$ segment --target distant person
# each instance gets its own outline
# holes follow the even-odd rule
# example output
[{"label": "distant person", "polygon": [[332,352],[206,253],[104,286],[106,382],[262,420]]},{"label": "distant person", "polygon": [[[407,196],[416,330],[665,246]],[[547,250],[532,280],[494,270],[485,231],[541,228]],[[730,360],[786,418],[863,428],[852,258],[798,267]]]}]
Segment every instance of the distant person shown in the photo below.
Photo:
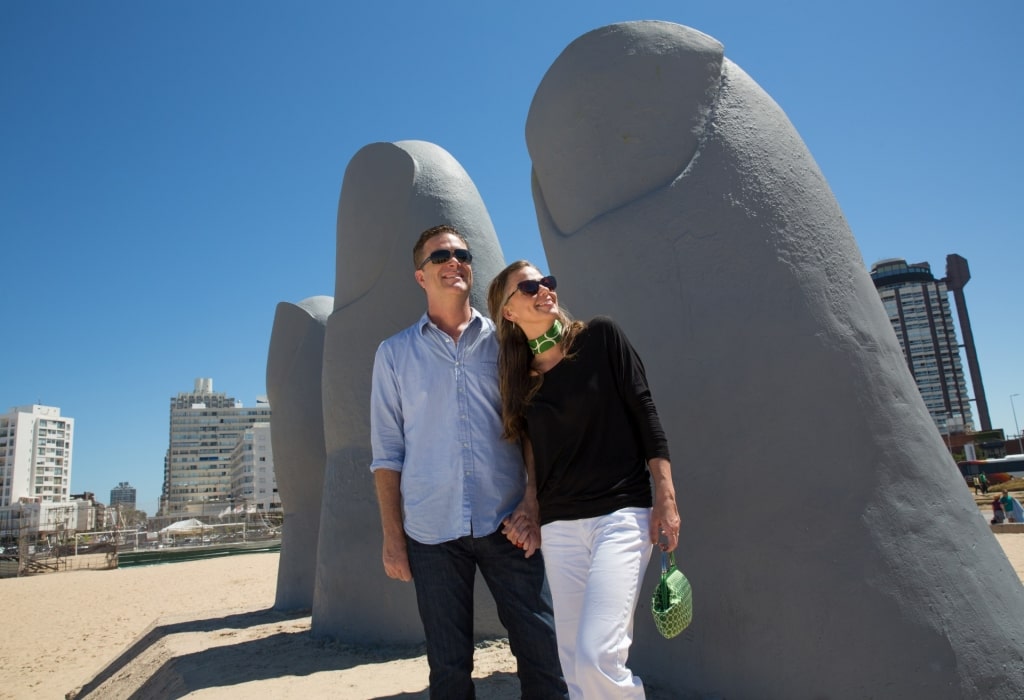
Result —
[{"label": "distant person", "polygon": [[978,482],[980,486],[982,494],[988,494],[988,489],[989,483],[985,472],[981,472],[978,476]]},{"label": "distant person", "polygon": [[1018,500],[1008,493],[1007,489],[1003,488],[1001,492],[1002,494],[999,500],[1008,522],[1015,523],[1024,523],[1024,509]]},{"label": "distant person", "polygon": [[473,696],[473,587],[478,567],[492,594],[517,661],[522,698],[566,699],[568,691],[559,666],[550,595],[545,586],[544,559],[527,556],[500,531],[501,523],[524,499],[526,472],[519,447],[501,439],[502,426],[496,368],[498,349],[493,323],[470,306],[473,256],[460,232],[445,224],[423,232],[413,249],[414,277],[426,294],[426,312],[415,324],[380,343],[372,371],[371,420],[372,465],[383,527],[383,564],[388,577],[414,583],[420,616],[425,630],[431,700],[470,700]]},{"label": "distant person", "polygon": [[663,551],[677,548],[680,525],[667,443],[641,361],[622,329],[606,316],[585,323],[572,319],[559,305],[555,279],[543,275],[527,261],[517,261],[496,276],[488,290],[488,309],[498,328],[500,351],[498,364],[505,438],[523,444],[530,481],[531,507],[520,509],[506,523],[506,535],[524,547],[528,556],[539,544],[544,554],[553,601],[559,654],[571,698],[587,700],[624,700],[644,698],[643,684],[626,665],[633,636],[633,617],[653,543],[664,537]]},{"label": "distant person", "polygon": [[993,513],[993,517],[990,522],[993,524],[1002,524],[1005,520],[1005,514],[999,496],[995,496],[992,501],[991,506]]}]

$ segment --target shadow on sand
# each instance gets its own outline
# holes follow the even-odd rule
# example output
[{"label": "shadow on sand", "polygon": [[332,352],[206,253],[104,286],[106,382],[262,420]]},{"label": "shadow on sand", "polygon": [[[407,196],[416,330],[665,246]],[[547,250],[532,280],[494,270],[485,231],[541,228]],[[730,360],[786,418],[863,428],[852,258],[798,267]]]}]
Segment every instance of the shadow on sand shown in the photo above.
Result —
[{"label": "shadow on sand", "polygon": [[[174,699],[205,689],[222,688],[258,681],[289,677],[299,677],[424,656],[425,646],[362,646],[321,641],[309,637],[309,612],[283,613],[269,609],[197,620],[155,623],[124,651],[84,685],[67,693],[66,700],[82,700],[89,698],[140,700],[156,697]],[[168,643],[173,636],[197,633],[219,640],[258,626],[275,626],[264,636],[231,644],[218,644],[199,651],[175,654]],[[518,697],[518,679],[513,673],[497,672],[475,681],[479,697]],[[380,697],[374,700],[426,700],[428,693],[425,687],[423,691],[399,693]]]}]

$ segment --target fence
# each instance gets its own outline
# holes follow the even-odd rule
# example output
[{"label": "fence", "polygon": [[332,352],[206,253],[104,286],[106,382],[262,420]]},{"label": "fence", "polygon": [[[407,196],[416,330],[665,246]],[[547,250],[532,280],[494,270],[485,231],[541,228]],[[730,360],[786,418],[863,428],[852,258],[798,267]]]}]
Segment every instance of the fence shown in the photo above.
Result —
[{"label": "fence", "polygon": [[75,555],[62,556],[52,550],[40,552],[32,551],[21,552],[19,547],[17,552],[11,553],[5,547],[5,552],[0,555],[0,578],[83,569],[109,569],[117,567],[117,552],[113,550]]},{"label": "fence", "polygon": [[213,524],[201,523],[193,530],[169,531],[165,528],[152,532],[140,529],[75,532],[63,528],[42,532],[36,527],[12,527],[12,521],[4,522],[5,528],[0,528],[0,578],[85,569],[117,569],[121,555],[137,564],[151,558],[143,555],[158,550],[165,551],[159,560],[172,560],[185,556],[185,549],[223,549],[224,553],[250,551],[256,548],[279,545],[282,515],[256,513]]}]

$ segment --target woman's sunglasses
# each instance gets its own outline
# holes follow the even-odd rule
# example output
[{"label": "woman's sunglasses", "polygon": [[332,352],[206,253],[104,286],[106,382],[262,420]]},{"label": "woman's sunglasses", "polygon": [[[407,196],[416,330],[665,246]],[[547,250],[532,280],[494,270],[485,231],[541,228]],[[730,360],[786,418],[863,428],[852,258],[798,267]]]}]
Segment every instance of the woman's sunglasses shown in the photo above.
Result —
[{"label": "woman's sunglasses", "polygon": [[507,303],[517,291],[527,296],[532,296],[537,295],[542,285],[550,291],[555,291],[557,287],[557,282],[555,277],[549,275],[536,280],[529,279],[518,282],[515,289],[506,299],[503,305]]},{"label": "woman's sunglasses", "polygon": [[451,250],[445,249],[441,249],[432,252],[420,265],[418,269],[422,269],[428,262],[438,265],[446,263],[454,256],[459,263],[471,263],[473,259],[471,252],[465,249],[457,249]]}]

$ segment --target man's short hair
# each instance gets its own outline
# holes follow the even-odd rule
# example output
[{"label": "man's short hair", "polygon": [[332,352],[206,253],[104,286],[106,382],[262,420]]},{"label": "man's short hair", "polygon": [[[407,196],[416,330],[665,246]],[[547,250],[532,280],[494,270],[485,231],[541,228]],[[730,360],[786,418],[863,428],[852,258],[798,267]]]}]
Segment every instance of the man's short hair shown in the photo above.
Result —
[{"label": "man's short hair", "polygon": [[445,233],[451,233],[461,240],[468,250],[468,244],[465,238],[455,227],[448,224],[441,224],[423,231],[420,235],[413,249],[414,268],[418,269],[423,262],[423,250],[428,240],[438,235]]}]

